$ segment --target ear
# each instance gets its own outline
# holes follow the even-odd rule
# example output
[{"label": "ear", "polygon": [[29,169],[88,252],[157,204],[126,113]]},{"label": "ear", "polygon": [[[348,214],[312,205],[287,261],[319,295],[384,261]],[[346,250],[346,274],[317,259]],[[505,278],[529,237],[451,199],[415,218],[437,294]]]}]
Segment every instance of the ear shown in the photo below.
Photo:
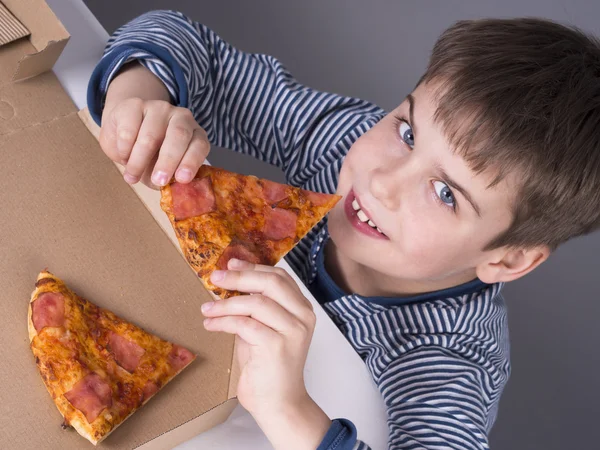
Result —
[{"label": "ear", "polygon": [[503,248],[492,251],[491,258],[477,266],[476,273],[479,279],[484,282],[489,284],[512,281],[522,277],[536,268],[545,261],[547,260],[551,252],[548,246],[541,246],[530,248]]}]

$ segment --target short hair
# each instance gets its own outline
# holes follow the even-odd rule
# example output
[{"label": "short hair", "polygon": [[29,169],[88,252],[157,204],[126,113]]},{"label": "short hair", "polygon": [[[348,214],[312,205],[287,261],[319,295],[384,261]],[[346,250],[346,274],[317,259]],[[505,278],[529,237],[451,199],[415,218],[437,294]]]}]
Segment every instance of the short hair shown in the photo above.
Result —
[{"label": "short hair", "polygon": [[427,70],[421,80],[437,87],[435,91],[437,101],[435,118],[454,148],[477,174],[491,169],[496,174],[490,187],[503,180],[515,180],[512,223],[508,229],[489,243],[486,249],[502,247],[532,247],[545,244],[552,249],[571,238],[600,229],[600,41],[576,28],[537,18],[514,19],[487,19],[460,21],[445,31],[435,43]]}]

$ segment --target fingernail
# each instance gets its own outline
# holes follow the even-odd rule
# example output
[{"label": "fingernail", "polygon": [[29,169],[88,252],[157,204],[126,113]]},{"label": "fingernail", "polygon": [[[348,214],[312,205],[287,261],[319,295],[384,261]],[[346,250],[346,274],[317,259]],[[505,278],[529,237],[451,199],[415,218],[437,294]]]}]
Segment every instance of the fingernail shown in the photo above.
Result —
[{"label": "fingernail", "polygon": [[208,311],[209,310],[213,307],[214,303],[215,302],[207,302],[209,303],[205,303],[201,306],[201,310],[204,312]]},{"label": "fingernail", "polygon": [[211,275],[211,280],[216,282],[221,281],[224,279],[225,275],[225,271],[219,270],[215,270]]},{"label": "fingernail", "polygon": [[167,184],[168,178],[168,176],[166,172],[159,170],[153,173],[152,177],[152,181],[155,185],[159,186],[163,186]]},{"label": "fingernail", "polygon": [[124,178],[127,183],[131,184],[135,184],[138,180],[138,178],[126,172],[124,174]]},{"label": "fingernail", "polygon": [[203,323],[205,327],[211,322],[211,319],[207,318],[208,319],[204,319]]},{"label": "fingernail", "polygon": [[191,181],[193,177],[192,171],[186,168],[182,168],[177,170],[176,175],[176,179],[181,182],[185,183]]}]

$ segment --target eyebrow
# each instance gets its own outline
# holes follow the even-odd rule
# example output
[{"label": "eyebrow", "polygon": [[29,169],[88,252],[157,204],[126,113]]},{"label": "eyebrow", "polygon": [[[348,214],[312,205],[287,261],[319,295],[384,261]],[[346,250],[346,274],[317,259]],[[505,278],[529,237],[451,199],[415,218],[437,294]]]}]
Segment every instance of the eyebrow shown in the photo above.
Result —
[{"label": "eyebrow", "polygon": [[414,106],[415,100],[412,94],[408,94],[407,99],[409,103],[409,116],[410,124],[413,128],[414,134],[417,134],[416,123],[415,125],[414,118]]},{"label": "eyebrow", "polygon": [[466,190],[461,186],[449,177],[447,173],[441,168],[439,168],[440,173],[443,180],[450,186],[461,193],[464,198],[469,202],[475,211],[479,218],[481,216],[481,211],[478,205]]}]

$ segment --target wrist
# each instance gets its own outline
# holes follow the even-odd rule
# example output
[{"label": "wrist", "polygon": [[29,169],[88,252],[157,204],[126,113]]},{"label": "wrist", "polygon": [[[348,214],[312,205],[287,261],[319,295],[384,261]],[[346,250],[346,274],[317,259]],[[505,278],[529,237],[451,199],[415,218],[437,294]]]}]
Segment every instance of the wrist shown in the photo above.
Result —
[{"label": "wrist", "polygon": [[272,408],[265,407],[251,413],[256,421],[275,449],[297,450],[316,449],[324,438],[331,425],[331,420],[306,392],[296,399]]},{"label": "wrist", "polygon": [[161,80],[137,61],[134,61],[123,66],[119,72],[110,83],[107,90],[105,99],[104,108],[105,112],[109,111],[115,106],[126,99],[133,98],[139,98],[143,100],[161,100],[170,102],[169,92]]}]

